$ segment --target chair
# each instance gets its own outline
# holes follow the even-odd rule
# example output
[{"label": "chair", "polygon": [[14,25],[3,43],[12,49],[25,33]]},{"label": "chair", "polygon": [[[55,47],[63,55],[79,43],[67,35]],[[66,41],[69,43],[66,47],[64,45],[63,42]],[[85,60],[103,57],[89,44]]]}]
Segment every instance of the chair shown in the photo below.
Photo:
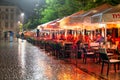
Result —
[{"label": "chair", "polygon": [[70,56],[72,52],[72,44],[66,43],[64,47],[64,58],[70,58]]},{"label": "chair", "polygon": [[61,52],[63,52],[62,45],[60,43],[56,43],[55,46],[55,56],[58,58],[62,58],[63,57],[63,53]]},{"label": "chair", "polygon": [[[116,64],[118,64],[118,69],[119,67],[120,60],[116,59],[112,59],[108,57],[107,53],[105,52],[100,51],[100,57],[102,62],[101,75],[103,72],[104,64],[106,63],[108,65],[107,68],[107,74],[108,76],[110,65],[110,64],[114,64],[114,69],[116,73]],[[103,50],[102,48],[101,50]]]},{"label": "chair", "polygon": [[77,53],[76,57],[79,59],[83,58],[82,57],[82,48],[83,44],[82,43],[78,43],[80,44],[77,44]]},{"label": "chair", "polygon": [[85,48],[83,48],[83,55],[84,53],[83,60],[83,61],[86,65],[87,58],[90,58],[95,59],[96,57],[95,53],[92,51],[87,51],[87,49]]}]

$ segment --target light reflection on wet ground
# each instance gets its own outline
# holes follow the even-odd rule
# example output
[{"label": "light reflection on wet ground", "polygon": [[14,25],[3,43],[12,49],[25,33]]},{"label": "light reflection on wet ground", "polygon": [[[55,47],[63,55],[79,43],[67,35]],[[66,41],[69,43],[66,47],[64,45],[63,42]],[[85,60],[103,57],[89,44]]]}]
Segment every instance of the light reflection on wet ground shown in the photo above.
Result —
[{"label": "light reflection on wet ground", "polygon": [[94,77],[80,70],[73,65],[69,64],[66,64],[64,61],[55,59],[53,58],[55,57],[49,56],[46,53],[45,55],[45,51],[42,50],[37,47],[30,44],[25,41],[23,42],[22,43],[20,39],[17,43],[17,41],[11,42],[5,41],[7,42],[1,41],[0,42],[0,80],[99,80]]}]

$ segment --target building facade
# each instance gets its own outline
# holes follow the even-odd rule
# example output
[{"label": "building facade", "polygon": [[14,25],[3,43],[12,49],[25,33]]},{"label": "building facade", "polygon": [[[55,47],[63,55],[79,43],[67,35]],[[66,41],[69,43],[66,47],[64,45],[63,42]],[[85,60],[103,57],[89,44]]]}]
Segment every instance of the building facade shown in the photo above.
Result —
[{"label": "building facade", "polygon": [[7,4],[7,5],[2,4],[2,6],[0,3],[0,38],[4,37],[4,33],[7,32],[11,31],[15,33],[19,31],[19,28],[18,21],[22,20],[20,18],[21,11],[17,6],[13,5],[11,5]]}]

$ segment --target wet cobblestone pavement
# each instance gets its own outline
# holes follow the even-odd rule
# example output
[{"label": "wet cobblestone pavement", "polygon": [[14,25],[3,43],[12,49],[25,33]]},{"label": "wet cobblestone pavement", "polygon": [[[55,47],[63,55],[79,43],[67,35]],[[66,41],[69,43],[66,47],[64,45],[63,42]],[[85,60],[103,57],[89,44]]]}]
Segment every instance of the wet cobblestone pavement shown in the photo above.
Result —
[{"label": "wet cobblestone pavement", "polygon": [[2,40],[0,42],[0,80],[99,80],[93,76],[86,73],[74,66],[75,65],[68,64],[62,60],[55,59],[54,57],[50,56],[47,55],[44,50],[43,50],[38,47],[34,46],[31,44],[25,41],[23,43],[19,38],[19,41],[16,41],[12,42],[6,41],[6,42]]}]

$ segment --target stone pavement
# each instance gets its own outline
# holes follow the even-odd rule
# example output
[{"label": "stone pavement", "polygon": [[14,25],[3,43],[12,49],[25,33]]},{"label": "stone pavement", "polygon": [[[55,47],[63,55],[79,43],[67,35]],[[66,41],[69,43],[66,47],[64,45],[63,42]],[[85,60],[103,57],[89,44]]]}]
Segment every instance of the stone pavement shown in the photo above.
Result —
[{"label": "stone pavement", "polygon": [[120,80],[120,70],[117,70],[115,73],[114,69],[114,65],[111,65],[109,73],[108,77],[106,74],[107,70],[107,66],[105,63],[103,74],[101,74],[101,68],[102,64],[100,63],[101,64],[91,61],[93,60],[88,59],[87,62],[87,64],[83,63],[82,59],[78,59],[76,60],[72,59],[71,61],[70,59],[71,64],[77,65],[77,69],[78,68],[83,71],[91,75],[95,76],[99,78],[99,80]]},{"label": "stone pavement", "polygon": [[70,64],[67,63],[62,60],[60,60],[56,59],[52,56],[47,55],[44,50],[43,50],[38,47],[34,46],[26,41],[24,39],[23,43],[20,39],[18,41],[14,40],[14,42],[4,41],[5,40],[0,40],[0,80],[104,80],[102,79],[98,79],[97,77],[90,75],[87,73],[79,69],[74,65]]}]

